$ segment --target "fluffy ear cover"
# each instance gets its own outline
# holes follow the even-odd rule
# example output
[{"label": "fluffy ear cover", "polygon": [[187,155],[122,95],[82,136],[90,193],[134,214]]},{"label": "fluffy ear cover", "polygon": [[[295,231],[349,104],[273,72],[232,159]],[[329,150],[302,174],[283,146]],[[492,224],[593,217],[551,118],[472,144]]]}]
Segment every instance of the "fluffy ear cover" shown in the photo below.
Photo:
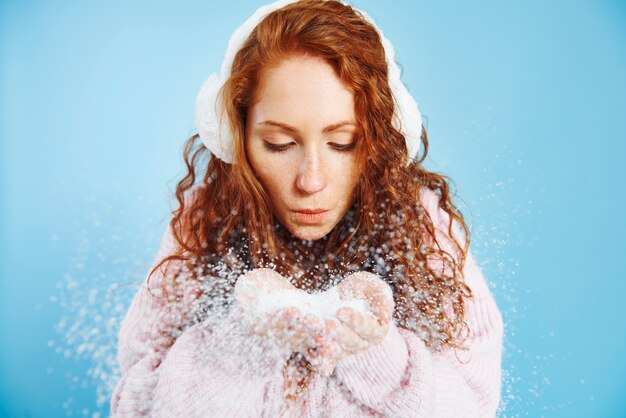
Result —
[{"label": "fluffy ear cover", "polygon": [[[234,57],[256,25],[267,15],[273,11],[295,1],[293,0],[279,0],[272,3],[262,6],[239,27],[233,33],[230,38],[221,69],[221,73],[214,73],[210,75],[201,88],[196,100],[195,111],[195,124],[203,144],[218,158],[229,164],[233,164],[233,136],[221,103],[217,96],[220,89],[229,76]],[[368,14],[351,6],[356,10],[377,29],[381,37],[389,68],[389,82],[395,101],[395,111],[393,121],[394,127],[405,135],[409,158],[408,164],[417,153],[420,147],[422,126],[421,115],[416,102],[400,79],[400,71],[395,61],[395,52],[392,45]]]}]

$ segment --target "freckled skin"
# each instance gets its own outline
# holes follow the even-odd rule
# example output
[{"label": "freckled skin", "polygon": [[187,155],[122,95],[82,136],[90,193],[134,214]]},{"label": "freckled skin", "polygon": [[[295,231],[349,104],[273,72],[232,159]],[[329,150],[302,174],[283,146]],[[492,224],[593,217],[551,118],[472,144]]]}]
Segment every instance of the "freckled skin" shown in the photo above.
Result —
[{"label": "freckled skin", "polygon": [[[282,224],[295,236],[301,239],[317,240],[328,234],[347,212],[354,201],[354,193],[359,177],[356,165],[356,152],[354,148],[342,151],[336,148],[354,143],[357,130],[356,125],[346,125],[331,132],[322,132],[325,127],[344,121],[356,122],[354,108],[354,97],[349,88],[340,81],[329,64],[318,58],[300,56],[288,58],[275,67],[262,70],[259,79],[259,83],[248,111],[246,130],[246,152],[253,169],[269,196],[274,213]],[[321,224],[306,224],[296,218],[292,210],[319,209],[329,210]],[[260,123],[268,120],[280,122],[296,129],[297,133],[290,133],[273,126]],[[283,151],[278,152],[267,149],[266,142],[275,145],[290,145]]]},{"label": "freckled skin", "polygon": [[[358,172],[355,147],[345,147],[355,144],[359,133],[354,108],[354,94],[338,78],[329,64],[318,58],[299,56],[286,59],[274,67],[264,69],[259,75],[259,82],[248,109],[246,131],[246,153],[255,174],[268,194],[273,212],[282,224],[295,236],[301,239],[317,240],[328,234],[344,216],[354,202],[355,192],[360,176]],[[379,343],[386,333],[393,304],[390,291],[384,309],[358,292],[365,289],[364,277],[347,277],[342,283],[342,299],[351,299],[355,292],[368,301],[370,314],[357,312],[353,309],[336,307],[347,317],[342,320],[322,320],[312,315],[305,316],[298,310],[291,308],[280,309],[276,322],[271,322],[264,328],[291,349],[299,351],[324,375],[331,374],[336,361],[352,353],[364,350],[371,345]],[[321,224],[307,224],[298,219],[292,211],[303,209],[324,209],[329,211]],[[346,121],[353,123],[325,133],[325,128]],[[265,122],[271,121],[292,127],[291,132]],[[294,328],[292,322],[303,325]]]}]

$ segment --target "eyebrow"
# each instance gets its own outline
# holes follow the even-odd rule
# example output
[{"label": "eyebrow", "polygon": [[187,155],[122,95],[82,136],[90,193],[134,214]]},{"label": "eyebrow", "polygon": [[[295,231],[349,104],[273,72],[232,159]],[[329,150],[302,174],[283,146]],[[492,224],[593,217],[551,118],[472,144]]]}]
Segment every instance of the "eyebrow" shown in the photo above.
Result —
[{"label": "eyebrow", "polygon": [[[267,125],[274,126],[278,127],[287,132],[292,133],[299,133],[299,131],[294,127],[287,124],[270,120],[266,120],[257,124],[260,125]],[[323,133],[331,132],[340,128],[347,125],[351,125],[356,126],[355,122],[349,121],[342,121],[337,123],[329,125],[322,130]]]}]

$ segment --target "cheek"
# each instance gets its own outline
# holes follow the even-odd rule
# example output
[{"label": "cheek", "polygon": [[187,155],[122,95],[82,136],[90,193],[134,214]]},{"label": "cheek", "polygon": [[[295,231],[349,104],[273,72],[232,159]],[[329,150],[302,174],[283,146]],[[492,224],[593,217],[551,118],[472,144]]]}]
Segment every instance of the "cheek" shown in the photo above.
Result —
[{"label": "cheek", "polygon": [[258,143],[258,141],[252,140],[252,144],[247,144],[246,150],[250,163],[255,175],[262,181],[266,181],[272,171],[272,160],[267,156],[262,148]]},{"label": "cheek", "polygon": [[354,156],[350,156],[350,158],[346,158],[336,161],[332,168],[333,172],[328,178],[332,179],[339,188],[338,192],[349,193],[358,183],[360,177],[357,172],[356,159]]},{"label": "cheek", "polygon": [[263,171],[260,172],[259,175],[260,180],[267,192],[274,198],[278,196],[284,195],[286,191],[285,182],[285,174],[283,170],[279,170],[278,167],[274,167],[266,166]]},{"label": "cheek", "polygon": [[257,150],[257,155],[250,159],[255,174],[266,191],[272,200],[272,203],[276,205],[276,199],[285,196],[288,191],[288,184],[290,173],[289,168],[281,161],[265,153],[261,150]]}]

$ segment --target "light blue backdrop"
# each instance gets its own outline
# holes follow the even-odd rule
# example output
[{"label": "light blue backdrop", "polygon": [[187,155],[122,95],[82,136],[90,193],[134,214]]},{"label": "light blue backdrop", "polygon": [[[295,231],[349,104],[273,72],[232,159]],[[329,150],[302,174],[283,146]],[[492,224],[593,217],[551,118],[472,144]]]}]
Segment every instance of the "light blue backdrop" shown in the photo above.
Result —
[{"label": "light blue backdrop", "polygon": [[[621,264],[626,252],[624,210],[626,86],[626,5],[617,1],[419,1],[389,2],[357,0],[352,3],[372,15],[396,48],[404,80],[420,104],[432,144],[427,167],[452,176],[466,205],[462,207],[473,224],[473,249],[491,285],[506,322],[502,416],[620,417],[626,415],[625,273]],[[198,89],[210,72],[218,70],[230,33],[263,2],[139,1],[16,1],[0,1],[0,198],[0,279],[0,416],[27,417],[106,416],[108,396],[115,379],[115,331],[136,287],[117,285],[144,279],[174,203],[169,194],[183,173],[182,144],[193,131],[193,106]]]}]

